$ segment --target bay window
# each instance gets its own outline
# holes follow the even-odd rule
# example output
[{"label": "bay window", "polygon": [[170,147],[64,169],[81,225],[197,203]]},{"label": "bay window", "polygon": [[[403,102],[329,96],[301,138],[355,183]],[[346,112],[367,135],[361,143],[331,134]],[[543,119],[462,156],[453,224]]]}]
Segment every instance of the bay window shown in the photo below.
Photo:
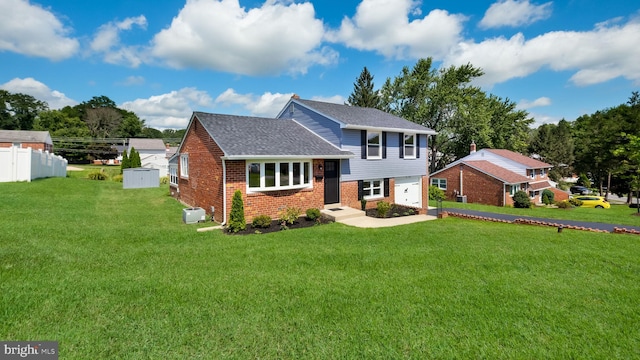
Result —
[{"label": "bay window", "polygon": [[247,163],[247,185],[249,191],[265,191],[311,187],[311,161],[291,161],[269,162],[256,161]]}]

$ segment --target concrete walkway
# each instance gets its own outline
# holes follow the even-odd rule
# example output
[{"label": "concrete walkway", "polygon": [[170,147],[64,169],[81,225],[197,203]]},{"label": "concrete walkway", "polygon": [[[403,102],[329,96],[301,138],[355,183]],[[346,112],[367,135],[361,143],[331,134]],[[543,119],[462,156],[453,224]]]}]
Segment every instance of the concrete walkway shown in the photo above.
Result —
[{"label": "concrete walkway", "polygon": [[337,222],[356,227],[365,228],[376,228],[396,226],[437,219],[437,217],[432,215],[425,215],[421,214],[417,215],[403,216],[391,218],[375,218],[367,216],[364,211],[359,210],[348,207],[337,205],[321,210],[322,213],[332,218]]}]

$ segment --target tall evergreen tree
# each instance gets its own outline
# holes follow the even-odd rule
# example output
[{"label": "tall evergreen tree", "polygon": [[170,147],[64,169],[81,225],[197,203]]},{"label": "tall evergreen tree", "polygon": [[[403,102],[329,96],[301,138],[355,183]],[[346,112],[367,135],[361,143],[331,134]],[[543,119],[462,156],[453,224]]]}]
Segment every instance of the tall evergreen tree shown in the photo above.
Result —
[{"label": "tall evergreen tree", "polygon": [[123,153],[122,157],[121,166],[121,173],[123,173],[123,170],[126,169],[131,168],[131,163],[128,155],[126,149]]},{"label": "tall evergreen tree", "polygon": [[137,168],[142,167],[140,155],[134,147],[132,147],[129,154],[130,166],[132,168]]},{"label": "tall evergreen tree", "polygon": [[360,75],[354,84],[354,89],[352,93],[349,97],[347,103],[352,106],[365,107],[381,109],[382,107],[382,103],[379,94],[374,89],[373,77],[365,66]]}]

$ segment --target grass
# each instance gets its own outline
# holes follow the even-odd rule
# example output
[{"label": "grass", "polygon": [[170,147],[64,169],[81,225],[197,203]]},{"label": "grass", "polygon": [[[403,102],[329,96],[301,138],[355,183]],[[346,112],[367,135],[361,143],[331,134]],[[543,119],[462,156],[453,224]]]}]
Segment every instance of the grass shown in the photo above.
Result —
[{"label": "grass", "polygon": [[[640,216],[635,215],[638,209],[630,208],[625,204],[612,204],[610,209],[600,209],[579,207],[570,209],[564,209],[541,207],[536,206],[528,209],[523,209],[508,207],[499,207],[488,205],[442,201],[443,208],[459,208],[498,213],[518,215],[544,218],[559,219],[606,223],[637,226],[640,226]],[[435,206],[435,201],[429,204]]]},{"label": "grass", "polygon": [[336,224],[262,235],[230,236],[217,232],[195,232],[197,225],[181,224],[181,205],[169,197],[167,188],[123,190],[121,183],[84,180],[79,173],[70,178],[37,180],[31,183],[0,183],[0,214],[0,340],[58,340],[62,359],[159,358],[284,359],[501,358],[637,358],[640,354],[639,322],[640,252],[637,236],[568,231],[558,233],[549,228],[470,221],[452,218],[391,228],[361,229]]}]

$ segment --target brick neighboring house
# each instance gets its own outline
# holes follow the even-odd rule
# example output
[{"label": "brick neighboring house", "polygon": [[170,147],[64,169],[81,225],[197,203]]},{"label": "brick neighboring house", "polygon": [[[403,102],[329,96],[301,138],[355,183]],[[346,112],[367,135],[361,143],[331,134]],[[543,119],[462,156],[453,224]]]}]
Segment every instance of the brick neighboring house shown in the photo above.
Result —
[{"label": "brick neighboring house", "polygon": [[209,213],[213,206],[215,221],[226,222],[230,213],[233,194],[238,189],[243,195],[245,215],[249,222],[258,214],[277,218],[279,211],[287,207],[297,207],[302,209],[344,206],[360,208],[360,199],[367,199],[367,206],[374,207],[381,200],[413,206],[425,212],[428,204],[427,150],[427,135],[436,134],[432,130],[376,109],[354,107],[299,99],[294,95],[275,119],[194,112],[178,151],[169,161],[171,194],[187,205],[201,207]]},{"label": "brick neighboring house", "polygon": [[475,144],[471,144],[471,150],[469,155],[450,164],[443,169],[431,174],[431,185],[437,186],[445,191],[447,199],[454,200],[463,200],[457,197],[466,197],[466,201],[470,203],[478,203],[497,206],[508,206],[513,205],[513,195],[519,190],[527,191],[533,203],[542,203],[541,195],[544,190],[548,189],[554,192],[554,200],[559,201],[568,199],[568,194],[554,186],[547,176],[552,165],[540,161],[505,149],[489,149],[475,150]]},{"label": "brick neighboring house", "polygon": [[53,143],[49,131],[37,131],[15,130],[0,130],[0,147],[7,147],[16,146],[20,148],[31,148],[34,150],[38,150],[47,151],[51,153],[53,152]]}]

